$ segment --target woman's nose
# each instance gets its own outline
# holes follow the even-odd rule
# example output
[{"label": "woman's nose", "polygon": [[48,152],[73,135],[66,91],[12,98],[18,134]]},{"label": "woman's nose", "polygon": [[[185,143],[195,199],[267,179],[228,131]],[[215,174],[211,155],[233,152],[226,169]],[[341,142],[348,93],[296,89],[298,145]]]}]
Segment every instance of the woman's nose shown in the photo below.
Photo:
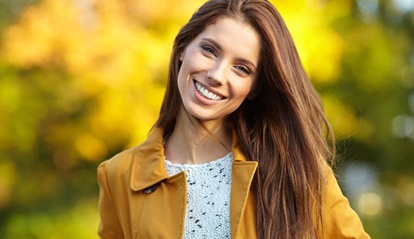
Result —
[{"label": "woman's nose", "polygon": [[226,78],[226,65],[221,61],[222,62],[217,62],[212,69],[211,69],[207,72],[207,76],[212,83],[218,84],[222,85],[224,82]]}]

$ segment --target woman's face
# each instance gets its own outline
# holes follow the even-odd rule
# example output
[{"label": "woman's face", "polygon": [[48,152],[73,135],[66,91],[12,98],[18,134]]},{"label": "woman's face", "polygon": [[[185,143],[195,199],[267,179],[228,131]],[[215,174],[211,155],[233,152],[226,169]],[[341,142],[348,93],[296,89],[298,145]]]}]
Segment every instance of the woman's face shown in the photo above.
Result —
[{"label": "woman's face", "polygon": [[260,39],[256,31],[248,24],[232,18],[226,17],[218,19],[216,22],[210,25],[202,32],[185,48],[180,57],[182,64],[178,76],[178,86],[185,110],[190,114],[203,122],[214,121],[220,121],[239,107],[251,91],[255,83],[259,61],[260,43]]}]

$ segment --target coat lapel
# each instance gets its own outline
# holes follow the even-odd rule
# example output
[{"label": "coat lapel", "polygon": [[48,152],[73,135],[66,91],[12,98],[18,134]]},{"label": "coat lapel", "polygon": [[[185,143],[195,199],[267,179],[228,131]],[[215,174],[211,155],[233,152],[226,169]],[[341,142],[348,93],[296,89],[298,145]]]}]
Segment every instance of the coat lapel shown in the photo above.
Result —
[{"label": "coat lapel", "polygon": [[133,191],[139,191],[145,189],[154,185],[167,178],[168,176],[165,170],[164,165],[163,129],[156,129],[148,138],[143,144],[142,143],[137,151],[136,157],[134,160],[131,173],[130,186]]},{"label": "coat lapel", "polygon": [[[237,136],[233,131],[233,143],[232,148],[234,159],[232,169],[232,185],[230,203],[230,221],[231,239],[240,238],[241,236],[240,232],[243,227],[248,230],[251,235],[256,235],[255,215],[254,204],[254,199],[250,189],[251,185],[258,163],[254,161],[247,161],[245,156],[243,155],[240,144],[238,142]],[[244,233],[247,236],[244,238],[252,238],[254,237],[249,237]],[[242,225],[247,223],[249,225]]]}]

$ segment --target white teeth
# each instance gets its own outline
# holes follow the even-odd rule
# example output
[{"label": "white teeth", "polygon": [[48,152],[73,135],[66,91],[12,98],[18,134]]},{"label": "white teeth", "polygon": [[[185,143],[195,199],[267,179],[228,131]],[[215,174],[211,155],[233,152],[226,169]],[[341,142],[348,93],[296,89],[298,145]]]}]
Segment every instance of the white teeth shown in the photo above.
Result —
[{"label": "white teeth", "polygon": [[222,99],[223,98],[211,92],[206,89],[201,85],[197,82],[195,82],[195,84],[197,91],[201,94],[206,98],[211,100],[215,100],[217,101]]}]

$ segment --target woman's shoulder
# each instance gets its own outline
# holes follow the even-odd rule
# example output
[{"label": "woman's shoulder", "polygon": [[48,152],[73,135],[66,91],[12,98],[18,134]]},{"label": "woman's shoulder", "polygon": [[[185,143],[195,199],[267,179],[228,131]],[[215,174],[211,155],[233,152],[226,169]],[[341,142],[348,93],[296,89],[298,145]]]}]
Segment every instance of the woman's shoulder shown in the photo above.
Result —
[{"label": "woman's shoulder", "polygon": [[127,149],[115,155],[111,158],[102,162],[98,168],[104,170],[108,174],[122,174],[130,172],[134,164],[138,167],[141,162],[145,164],[148,160],[160,158],[163,154],[162,134],[163,130],[154,130],[149,136],[146,140],[137,146]]},{"label": "woman's shoulder", "polygon": [[129,171],[134,160],[138,154],[140,146],[135,146],[135,147],[127,149],[100,163],[98,170],[104,170],[106,174],[112,175],[115,174],[122,174]]},{"label": "woman's shoulder", "polygon": [[324,166],[326,184],[325,187],[324,202],[322,215],[323,219],[325,238],[370,238],[368,234],[364,230],[363,226],[359,217],[356,212],[352,209],[348,200],[343,194],[332,169],[326,162]]}]

